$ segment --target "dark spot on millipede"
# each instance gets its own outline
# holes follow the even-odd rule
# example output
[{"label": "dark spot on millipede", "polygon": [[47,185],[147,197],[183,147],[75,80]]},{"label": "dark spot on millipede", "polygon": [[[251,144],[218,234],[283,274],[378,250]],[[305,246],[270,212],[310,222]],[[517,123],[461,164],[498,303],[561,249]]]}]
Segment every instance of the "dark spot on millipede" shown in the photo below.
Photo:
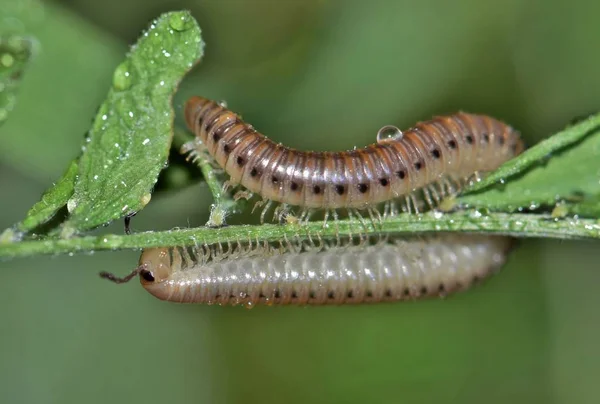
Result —
[{"label": "dark spot on millipede", "polygon": [[279,180],[278,179],[276,176],[272,176],[271,180],[273,184],[274,184],[278,183]]},{"label": "dark spot on millipede", "polygon": [[259,297],[260,298],[266,298],[266,297],[263,292],[260,292]]},{"label": "dark spot on millipede", "polygon": [[474,275],[472,279],[472,283],[474,283],[474,284],[479,282],[480,278],[478,277],[480,276]]},{"label": "dark spot on millipede", "polygon": [[236,296],[234,294],[230,294],[229,297],[230,299],[234,299]]},{"label": "dark spot on millipede", "polygon": [[386,178],[380,178],[379,181],[382,186],[387,186],[389,184],[389,180]]},{"label": "dark spot on millipede", "polygon": [[217,299],[221,298],[221,294],[218,293],[215,295],[215,299]]},{"label": "dark spot on millipede", "polygon": [[370,298],[374,295],[373,294],[372,291],[368,290],[367,292],[366,290],[366,296]]},{"label": "dark spot on millipede", "polygon": [[504,136],[499,136],[498,138],[498,142],[500,145],[504,145],[505,144],[505,140]]},{"label": "dark spot on millipede", "polygon": [[483,135],[482,133],[482,141],[485,143],[489,142],[489,139],[490,137],[488,133],[484,133]]},{"label": "dark spot on millipede", "polygon": [[213,137],[213,141],[215,142],[217,142],[221,139],[220,138],[219,134],[215,132],[212,137]]},{"label": "dark spot on millipede", "polygon": [[354,294],[353,296],[353,291],[351,290],[347,292],[347,298],[351,298],[349,299],[353,298]]},{"label": "dark spot on millipede", "polygon": [[439,283],[438,290],[440,292],[445,292],[445,286],[442,282],[440,285]]},{"label": "dark spot on millipede", "polygon": [[404,179],[406,175],[405,171],[403,170],[399,170],[401,171],[396,172],[396,174],[400,179]]},{"label": "dark spot on millipede", "polygon": [[452,149],[456,149],[457,148],[457,144],[455,140],[451,140],[448,142],[448,146]]},{"label": "dark spot on millipede", "polygon": [[340,195],[344,194],[345,190],[344,186],[342,185],[335,185],[335,190],[338,195]]},{"label": "dark spot on millipede", "polygon": [[515,152],[516,152],[518,145],[515,143],[510,146],[512,151]]},{"label": "dark spot on millipede", "polygon": [[416,162],[414,165],[414,166],[417,171],[421,169],[423,164],[422,162]]},{"label": "dark spot on millipede", "polygon": [[360,183],[362,184],[358,184],[358,189],[360,193],[366,193],[368,190],[368,184]]},{"label": "dark spot on millipede", "polygon": [[315,291],[311,290],[310,292],[309,290],[309,297],[310,299],[314,299],[316,296],[316,295]]},{"label": "dark spot on millipede", "polygon": [[392,290],[388,288],[388,289],[385,290],[385,296],[387,297],[391,297],[392,295]]},{"label": "dark spot on millipede", "polygon": [[292,298],[297,298],[297,292],[294,290],[292,290],[291,295]]},{"label": "dark spot on millipede", "polygon": [[328,298],[330,299],[334,299],[335,297],[335,295],[333,291],[329,291],[327,295]]},{"label": "dark spot on millipede", "polygon": [[250,175],[251,177],[255,177],[259,175],[259,173],[257,169],[256,168],[252,168],[251,172],[250,170]]},{"label": "dark spot on millipede", "polygon": [[469,144],[473,144],[474,140],[472,135],[467,135],[465,138],[467,143]]},{"label": "dark spot on millipede", "polygon": [[224,144],[223,149],[223,150],[225,154],[229,154],[231,151],[231,149],[229,145],[228,144]]},{"label": "dark spot on millipede", "polygon": [[280,298],[281,295],[279,290],[275,290],[274,293],[274,298],[278,298],[276,299]]},{"label": "dark spot on millipede", "polygon": [[431,153],[432,155],[435,159],[439,159],[441,156],[441,154],[439,150],[437,149],[433,149]]},{"label": "dark spot on millipede", "polygon": [[291,182],[290,187],[291,190],[294,191],[298,190],[299,188],[299,187],[298,183],[294,182]]},{"label": "dark spot on millipede", "polygon": [[155,280],[154,276],[153,275],[150,271],[146,270],[141,270],[140,273],[140,275],[145,281],[150,282],[154,282]]},{"label": "dark spot on millipede", "polygon": [[410,290],[409,288],[405,288],[403,292],[404,296],[410,296],[411,292],[410,294]]},{"label": "dark spot on millipede", "polygon": [[423,286],[420,291],[421,293],[421,295],[426,295],[428,292],[428,288],[424,286]]},{"label": "dark spot on millipede", "polygon": [[243,166],[245,162],[243,158],[240,156],[238,156],[236,160],[236,161],[239,166]]},{"label": "dark spot on millipede", "polygon": [[321,187],[319,185],[315,185],[313,188],[313,193],[316,194],[320,194],[321,192]]}]

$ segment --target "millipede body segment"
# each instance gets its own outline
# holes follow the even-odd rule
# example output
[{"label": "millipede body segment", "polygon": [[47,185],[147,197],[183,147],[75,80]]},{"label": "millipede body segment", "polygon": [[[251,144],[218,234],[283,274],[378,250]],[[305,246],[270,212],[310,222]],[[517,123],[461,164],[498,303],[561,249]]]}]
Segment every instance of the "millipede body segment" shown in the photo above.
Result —
[{"label": "millipede body segment", "polygon": [[518,133],[511,127],[489,116],[460,113],[454,115],[438,117],[392,136],[379,139],[377,143],[358,149],[339,152],[322,152],[300,151],[275,143],[246,123],[236,114],[219,103],[200,97],[191,97],[185,105],[185,120],[200,141],[198,146],[204,148],[229,175],[231,183],[241,185],[252,193],[260,195],[265,199],[303,208],[332,209],[344,208],[365,209],[380,203],[409,195],[427,186],[448,180],[459,183],[477,172],[491,171],[523,150],[523,144]]}]

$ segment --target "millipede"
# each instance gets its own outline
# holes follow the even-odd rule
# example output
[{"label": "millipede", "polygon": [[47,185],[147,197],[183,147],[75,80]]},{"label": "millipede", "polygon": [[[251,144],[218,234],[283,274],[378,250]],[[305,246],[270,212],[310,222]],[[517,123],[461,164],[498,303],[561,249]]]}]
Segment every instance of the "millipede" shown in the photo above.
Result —
[{"label": "millipede", "polygon": [[[377,132],[377,142],[363,148],[339,152],[299,151],[273,142],[220,103],[200,97],[191,97],[185,107],[186,122],[197,138],[182,147],[194,159],[206,154],[230,177],[225,186],[242,187],[236,196],[247,198],[257,194],[265,205],[260,220],[272,203],[281,203],[273,216],[287,215],[289,206],[301,207],[300,219],[305,218],[315,209],[324,209],[326,217],[331,210],[336,220],[338,209],[346,209],[350,215],[366,209],[372,217],[379,215],[378,206],[384,204],[384,215],[397,213],[396,201],[405,212],[418,212],[422,207],[435,208],[447,197],[457,194],[473,177],[493,170],[525,149],[520,134],[510,126],[492,117],[461,112],[447,116],[439,116],[403,131],[394,126],[384,126]],[[496,272],[505,262],[513,239],[509,237],[466,234],[438,233],[408,239],[384,237],[355,245],[350,238],[343,246],[337,233],[335,245],[282,241],[278,247],[265,242],[194,247],[152,248],[143,251],[137,268],[123,279],[105,272],[100,275],[119,284],[138,276],[144,288],[157,298],[173,302],[230,305],[283,304],[312,305],[369,303],[405,300],[447,295],[464,289]]]},{"label": "millipede", "polygon": [[172,302],[254,306],[259,304],[272,305],[330,305],[372,303],[408,300],[447,295],[464,290],[495,273],[504,263],[513,240],[506,237],[448,233],[405,239],[383,238],[355,243],[347,240],[343,245],[322,243],[290,242],[278,246],[266,243],[257,243],[192,247],[152,248],[143,251],[137,268],[127,277],[120,279],[109,273],[102,273],[104,277],[120,283],[131,279],[138,274],[142,285],[151,294],[159,299]]},{"label": "millipede", "polygon": [[437,207],[443,198],[457,194],[471,178],[495,169],[525,149],[520,134],[510,126],[492,117],[461,112],[447,116],[439,116],[416,125],[405,131],[389,125],[379,129],[376,142],[363,148],[337,152],[299,151],[274,142],[256,130],[223,104],[195,95],[185,103],[185,119],[188,127],[196,136],[196,140],[184,146],[183,151],[195,156],[206,152],[228,176],[227,186],[240,186],[245,189],[236,193],[237,197],[260,196],[265,207],[261,216],[262,221],[266,211],[274,202],[280,204],[276,210],[280,215],[287,212],[290,206],[301,207],[300,218],[317,209],[332,211],[335,217],[337,209],[346,209],[349,213],[365,210],[378,216],[377,206],[385,202],[384,212],[393,214],[396,210],[392,202],[399,201],[403,211],[418,212],[424,204],[431,208]]}]

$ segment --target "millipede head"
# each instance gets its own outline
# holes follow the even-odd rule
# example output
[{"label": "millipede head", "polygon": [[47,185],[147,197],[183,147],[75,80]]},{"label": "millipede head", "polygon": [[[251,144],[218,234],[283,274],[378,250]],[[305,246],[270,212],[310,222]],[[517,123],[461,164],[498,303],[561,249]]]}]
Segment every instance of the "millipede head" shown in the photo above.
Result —
[{"label": "millipede head", "polygon": [[151,248],[143,251],[139,261],[139,267],[140,283],[145,286],[161,282],[168,278],[171,272],[172,266],[171,255],[168,248]]}]

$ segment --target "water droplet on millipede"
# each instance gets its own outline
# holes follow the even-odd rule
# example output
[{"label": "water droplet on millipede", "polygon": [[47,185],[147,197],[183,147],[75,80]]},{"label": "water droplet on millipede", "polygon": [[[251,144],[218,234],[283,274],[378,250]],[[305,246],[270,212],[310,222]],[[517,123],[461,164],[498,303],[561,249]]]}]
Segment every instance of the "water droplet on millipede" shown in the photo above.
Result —
[{"label": "water droplet on millipede", "polygon": [[387,141],[392,140],[398,140],[403,137],[403,133],[398,127],[391,125],[386,125],[379,129],[377,133],[377,141],[378,143]]}]

